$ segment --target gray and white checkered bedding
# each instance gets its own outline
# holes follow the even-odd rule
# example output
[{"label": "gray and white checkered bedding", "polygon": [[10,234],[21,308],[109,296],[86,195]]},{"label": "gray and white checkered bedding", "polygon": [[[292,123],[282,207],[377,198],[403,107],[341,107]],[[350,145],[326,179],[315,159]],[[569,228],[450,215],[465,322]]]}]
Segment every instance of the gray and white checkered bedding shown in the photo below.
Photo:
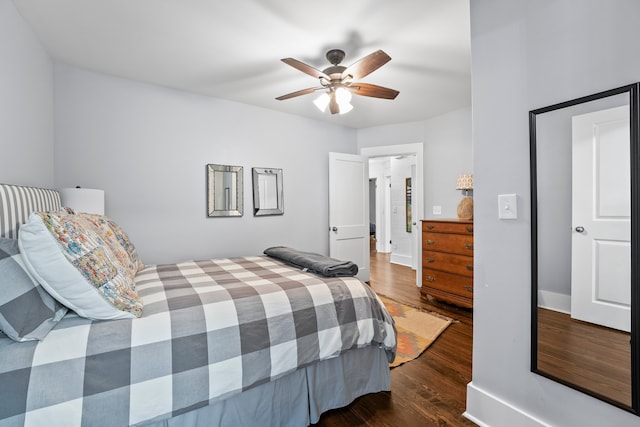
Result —
[{"label": "gray and white checkered bedding", "polygon": [[394,359],[396,344],[393,320],[373,291],[355,278],[324,278],[292,268],[275,259],[254,257],[187,262],[174,265],[149,266],[137,275],[136,286],[145,303],[143,315],[140,319],[92,321],[69,314],[40,342],[17,343],[7,338],[0,338],[0,425],[55,426],[126,426],[161,420],[216,402],[320,360],[336,357],[352,348],[373,345],[386,349],[390,361]]}]

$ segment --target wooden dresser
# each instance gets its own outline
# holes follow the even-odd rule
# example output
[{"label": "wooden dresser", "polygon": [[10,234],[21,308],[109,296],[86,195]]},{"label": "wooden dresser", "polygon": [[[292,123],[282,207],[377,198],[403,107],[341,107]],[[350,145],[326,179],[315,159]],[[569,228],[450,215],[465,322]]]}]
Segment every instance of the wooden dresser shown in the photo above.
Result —
[{"label": "wooden dresser", "polygon": [[473,221],[459,219],[443,220],[422,220],[422,293],[450,303],[469,308],[473,308]]}]

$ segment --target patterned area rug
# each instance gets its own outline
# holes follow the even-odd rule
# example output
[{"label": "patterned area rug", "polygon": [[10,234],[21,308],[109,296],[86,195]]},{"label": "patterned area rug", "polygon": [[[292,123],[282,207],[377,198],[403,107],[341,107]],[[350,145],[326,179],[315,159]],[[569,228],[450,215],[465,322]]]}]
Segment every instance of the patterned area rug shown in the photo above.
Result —
[{"label": "patterned area rug", "polygon": [[416,358],[426,350],[452,322],[452,320],[440,315],[436,315],[413,308],[382,296],[379,296],[394,319],[397,331],[397,353],[394,362],[389,365],[393,368]]}]

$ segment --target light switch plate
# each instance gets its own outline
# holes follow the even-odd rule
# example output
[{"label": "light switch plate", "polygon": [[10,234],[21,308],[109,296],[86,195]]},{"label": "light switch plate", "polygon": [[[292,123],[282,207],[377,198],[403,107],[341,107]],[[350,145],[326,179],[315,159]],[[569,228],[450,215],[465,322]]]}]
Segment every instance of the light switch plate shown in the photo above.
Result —
[{"label": "light switch plate", "polygon": [[517,219],[517,194],[502,194],[498,195],[499,215],[499,219]]}]

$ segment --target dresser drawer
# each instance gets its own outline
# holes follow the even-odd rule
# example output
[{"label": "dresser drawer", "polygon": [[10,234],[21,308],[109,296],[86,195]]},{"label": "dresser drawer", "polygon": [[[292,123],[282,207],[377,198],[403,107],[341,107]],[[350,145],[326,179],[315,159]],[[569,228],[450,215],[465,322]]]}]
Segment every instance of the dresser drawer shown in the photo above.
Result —
[{"label": "dresser drawer", "polygon": [[423,288],[426,288],[427,294],[429,288],[431,288],[464,297],[471,298],[473,297],[473,278],[440,271],[427,268],[423,268]]},{"label": "dresser drawer", "polygon": [[424,268],[432,269],[466,276],[473,277],[473,257],[464,255],[457,255],[434,251],[424,250],[423,253],[423,264]]},{"label": "dresser drawer", "polygon": [[447,222],[427,221],[423,221],[423,231],[427,232],[440,233],[453,233],[458,234],[473,235],[473,223],[457,222]]},{"label": "dresser drawer", "polygon": [[473,256],[473,235],[451,234],[444,234],[427,232],[423,232],[422,241],[422,246],[423,250],[445,252],[455,254]]},{"label": "dresser drawer", "polygon": [[453,219],[422,220],[422,283],[421,294],[464,307],[473,308],[473,222]]}]

